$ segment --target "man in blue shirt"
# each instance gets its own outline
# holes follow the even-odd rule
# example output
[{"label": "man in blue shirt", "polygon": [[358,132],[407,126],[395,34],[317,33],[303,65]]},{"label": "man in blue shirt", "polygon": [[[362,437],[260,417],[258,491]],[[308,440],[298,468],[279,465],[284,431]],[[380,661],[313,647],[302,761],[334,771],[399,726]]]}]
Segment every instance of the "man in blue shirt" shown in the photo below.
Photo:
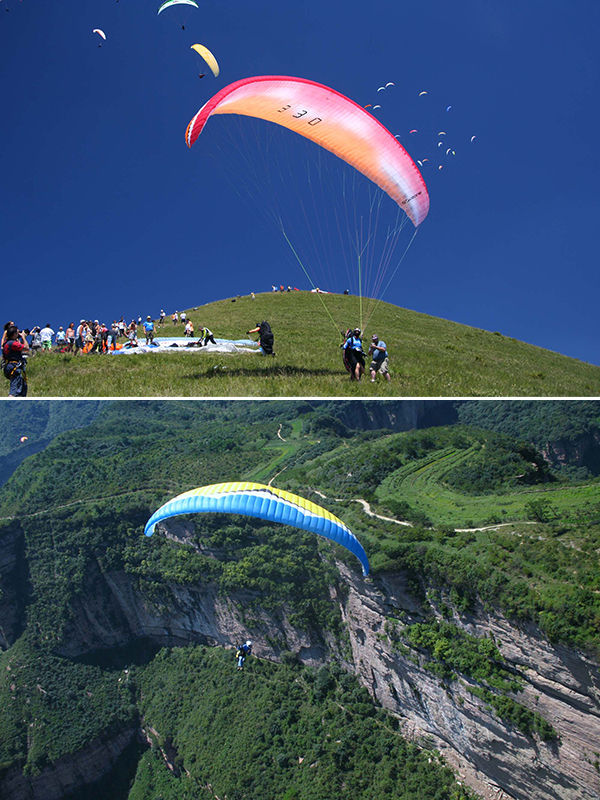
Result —
[{"label": "man in blue shirt", "polygon": [[146,345],[153,344],[154,334],[155,330],[154,323],[148,314],[147,319],[144,323],[144,327],[146,340]]},{"label": "man in blue shirt", "polygon": [[371,382],[375,382],[377,371],[381,372],[389,383],[391,379],[388,364],[388,355],[385,342],[379,340],[378,335],[373,335],[369,351],[372,358],[370,368]]}]

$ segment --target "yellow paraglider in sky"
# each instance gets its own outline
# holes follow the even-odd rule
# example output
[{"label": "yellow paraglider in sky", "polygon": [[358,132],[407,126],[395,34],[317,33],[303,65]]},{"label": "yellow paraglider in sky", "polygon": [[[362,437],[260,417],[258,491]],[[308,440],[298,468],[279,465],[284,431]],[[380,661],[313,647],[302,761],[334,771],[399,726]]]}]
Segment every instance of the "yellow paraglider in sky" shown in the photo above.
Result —
[{"label": "yellow paraglider in sky", "polygon": [[217,61],[213,54],[204,46],[200,44],[195,44],[191,46],[191,49],[195,50],[203,59],[209,67],[216,78],[219,75],[220,69]]}]

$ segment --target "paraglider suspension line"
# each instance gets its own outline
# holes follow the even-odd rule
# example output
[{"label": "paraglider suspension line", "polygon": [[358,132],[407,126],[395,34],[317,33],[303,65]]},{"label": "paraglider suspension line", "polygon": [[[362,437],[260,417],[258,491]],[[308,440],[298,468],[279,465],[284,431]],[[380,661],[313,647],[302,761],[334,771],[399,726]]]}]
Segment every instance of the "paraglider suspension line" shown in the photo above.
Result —
[{"label": "paraglider suspension line", "polygon": [[373,315],[378,305],[381,301],[381,297],[385,294],[389,286],[394,278],[406,255],[408,251],[418,232],[418,228],[416,228],[401,257],[392,274],[384,288],[379,298],[376,302],[365,324],[365,328],[367,327],[369,322]]},{"label": "paraglider suspension line", "polygon": [[[303,263],[288,237],[285,230],[281,217],[279,217],[279,223],[282,233],[299,264],[312,287],[314,290],[316,288],[312,280]],[[332,315],[323,299],[322,295],[318,292],[316,292],[317,296],[318,296],[336,331],[336,333],[339,329],[335,322]]]}]

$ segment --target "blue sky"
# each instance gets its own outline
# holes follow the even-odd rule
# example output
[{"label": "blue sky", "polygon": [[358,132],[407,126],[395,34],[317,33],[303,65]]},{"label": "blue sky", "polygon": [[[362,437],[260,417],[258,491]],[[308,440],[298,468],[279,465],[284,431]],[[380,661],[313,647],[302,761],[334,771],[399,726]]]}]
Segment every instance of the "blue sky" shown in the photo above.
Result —
[{"label": "blue sky", "polygon": [[[292,260],[286,260],[220,171],[201,151],[202,137],[191,151],[183,143],[187,122],[210,96],[233,80],[260,74],[296,75],[329,85],[362,104],[381,102],[378,118],[419,158],[418,144],[405,135],[419,118],[418,92],[427,90],[431,125],[452,128],[457,156],[443,171],[423,171],[431,197],[431,211],[384,298],[401,306],[503,334],[598,364],[597,307],[599,293],[597,242],[598,111],[600,6],[591,2],[464,0],[454,3],[425,0],[419,3],[324,0],[318,3],[199,1],[183,32],[167,11],[156,17],[157,2],[143,0],[0,0],[0,78],[2,105],[0,260],[3,268],[2,316],[26,327],[49,322],[55,328],[83,316],[104,319],[185,308],[240,293],[267,291],[273,282],[309,287]],[[198,59],[189,48],[197,41],[211,48],[221,64],[221,77],[198,79]],[[101,49],[92,28],[103,28],[108,38]],[[376,88],[390,80],[396,87],[377,94]],[[209,122],[216,137],[222,116]]]}]

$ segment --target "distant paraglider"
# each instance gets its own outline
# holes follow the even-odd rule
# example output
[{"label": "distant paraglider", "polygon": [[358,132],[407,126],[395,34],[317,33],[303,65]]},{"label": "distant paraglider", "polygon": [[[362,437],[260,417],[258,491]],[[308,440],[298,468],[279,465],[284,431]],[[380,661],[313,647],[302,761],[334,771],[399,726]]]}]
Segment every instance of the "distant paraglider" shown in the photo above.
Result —
[{"label": "distant paraglider", "polygon": [[[93,29],[92,33],[98,34],[105,42],[107,38],[105,32],[100,29]],[[102,47],[101,43],[100,45],[99,43],[98,47]]]},{"label": "distant paraglider", "polygon": [[325,509],[301,497],[286,491],[254,482],[231,482],[210,485],[191,490],[175,497],[159,508],[149,519],[144,530],[145,535],[151,536],[157,523],[174,516],[193,513],[227,513],[244,515],[292,526],[324,537],[342,546],[358,558],[365,576],[369,574],[369,564],[367,556],[360,542],[343,522]]},{"label": "distant paraglider", "polygon": [[[185,17],[183,15],[183,11],[189,11],[189,9],[185,9],[186,6],[190,6],[198,9],[199,7],[195,0],[167,0],[158,7],[157,16],[167,9],[172,8],[177,8],[181,12],[175,17],[181,26],[182,30],[185,30]],[[179,9],[182,5],[184,9]]]},{"label": "distant paraglider", "polygon": [[28,440],[28,438],[27,436],[23,436],[21,437],[20,438],[20,442],[23,443]]},{"label": "distant paraglider", "polygon": [[166,2],[162,3],[157,12],[158,15],[167,8],[177,5],[189,5],[194,7],[199,8],[198,4],[192,0],[166,0]]},{"label": "distant paraglider", "polygon": [[210,50],[201,44],[194,44],[190,48],[199,54],[209,67],[215,77],[218,77],[220,70],[217,60]]}]

